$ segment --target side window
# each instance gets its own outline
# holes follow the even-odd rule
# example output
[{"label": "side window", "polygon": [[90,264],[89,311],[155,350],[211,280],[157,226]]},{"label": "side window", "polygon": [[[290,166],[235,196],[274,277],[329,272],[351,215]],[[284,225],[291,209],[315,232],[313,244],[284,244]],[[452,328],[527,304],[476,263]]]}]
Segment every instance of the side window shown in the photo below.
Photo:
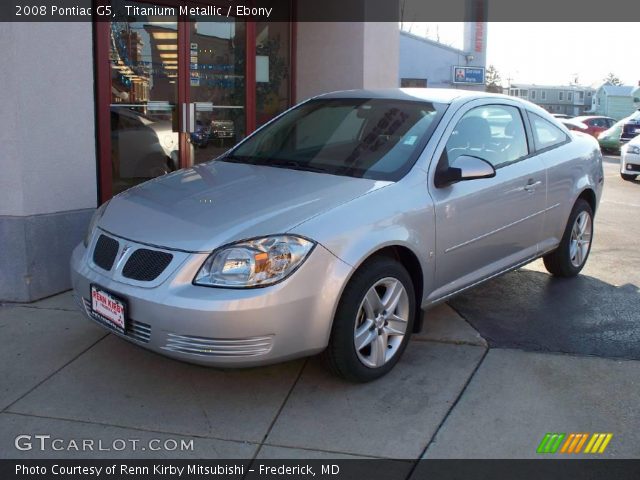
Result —
[{"label": "side window", "polygon": [[541,150],[562,144],[568,139],[567,135],[560,129],[551,123],[535,114],[529,113],[532,123],[535,143],[537,150]]},{"label": "side window", "polygon": [[504,105],[487,105],[472,109],[461,118],[452,133],[446,145],[447,156],[450,166],[461,155],[467,155],[479,157],[489,162],[496,168],[520,159],[529,154],[525,131],[521,115],[517,108]]}]

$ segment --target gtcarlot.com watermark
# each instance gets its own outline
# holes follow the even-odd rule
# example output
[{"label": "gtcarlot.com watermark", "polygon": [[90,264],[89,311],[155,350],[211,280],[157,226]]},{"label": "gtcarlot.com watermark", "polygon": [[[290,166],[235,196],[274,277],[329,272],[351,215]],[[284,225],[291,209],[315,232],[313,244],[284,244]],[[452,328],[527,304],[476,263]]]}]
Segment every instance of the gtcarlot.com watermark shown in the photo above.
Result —
[{"label": "gtcarlot.com watermark", "polygon": [[137,451],[194,451],[194,439],[181,439],[177,440],[172,438],[143,440],[135,438],[117,438],[108,440],[83,438],[79,439],[70,439],[58,438],[45,434],[22,434],[15,437],[14,444],[16,449],[22,451],[44,451],[83,452],[97,451],[106,452]]}]

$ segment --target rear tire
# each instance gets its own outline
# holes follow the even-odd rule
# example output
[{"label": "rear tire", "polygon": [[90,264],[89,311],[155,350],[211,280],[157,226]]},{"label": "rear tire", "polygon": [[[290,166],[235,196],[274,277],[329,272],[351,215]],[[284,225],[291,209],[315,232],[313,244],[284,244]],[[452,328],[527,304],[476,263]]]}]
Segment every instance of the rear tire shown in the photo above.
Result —
[{"label": "rear tire", "polygon": [[549,273],[555,276],[562,277],[572,277],[577,275],[585,265],[589,255],[591,247],[593,235],[593,211],[589,203],[582,199],[578,199],[575,204],[570,215],[561,241],[557,249],[543,257],[544,264]]},{"label": "rear tire", "polygon": [[634,174],[629,174],[621,173],[621,178],[626,181],[634,181],[636,177],[636,175]]},{"label": "rear tire", "polygon": [[328,347],[322,355],[328,369],[338,376],[353,382],[368,382],[383,376],[393,368],[406,348],[413,328],[416,305],[414,287],[410,276],[401,264],[389,257],[377,257],[366,262],[356,271],[344,290],[335,315]]}]

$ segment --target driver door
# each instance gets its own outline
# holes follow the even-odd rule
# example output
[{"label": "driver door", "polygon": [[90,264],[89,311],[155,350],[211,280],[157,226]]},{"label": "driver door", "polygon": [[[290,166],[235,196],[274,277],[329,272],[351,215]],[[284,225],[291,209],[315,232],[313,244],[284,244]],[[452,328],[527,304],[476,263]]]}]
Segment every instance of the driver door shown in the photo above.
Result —
[{"label": "driver door", "polygon": [[436,153],[441,152],[436,173],[454,163],[457,157],[464,154],[481,158],[491,163],[496,170],[496,177],[463,181],[440,188],[430,185],[430,192],[435,205],[436,223],[436,259],[435,288],[429,299],[437,300],[450,295],[468,286],[536,256],[542,235],[547,185],[545,166],[539,157],[532,154],[532,143],[528,141],[521,111],[515,105],[501,104],[480,104],[472,107],[465,106],[452,120]]}]

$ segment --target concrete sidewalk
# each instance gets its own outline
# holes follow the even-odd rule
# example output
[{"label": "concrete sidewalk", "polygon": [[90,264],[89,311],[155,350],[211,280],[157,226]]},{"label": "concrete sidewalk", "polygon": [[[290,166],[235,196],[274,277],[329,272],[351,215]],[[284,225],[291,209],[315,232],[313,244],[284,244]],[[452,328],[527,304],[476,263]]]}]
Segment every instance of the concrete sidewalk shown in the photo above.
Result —
[{"label": "concrete sidewalk", "polygon": [[[426,313],[424,333],[415,335],[399,365],[387,377],[366,385],[349,384],[326,373],[315,357],[268,367],[245,370],[219,370],[184,364],[143,350],[96,327],[78,313],[68,292],[33,304],[0,306],[0,458],[74,457],[133,458],[343,458],[360,457],[397,458],[536,457],[535,449],[546,431],[612,432],[615,436],[604,456],[640,458],[638,425],[640,418],[640,362],[491,349],[470,325],[446,304]],[[115,439],[138,439],[142,446],[151,439],[193,440],[193,451],[112,450],[108,451],[17,450],[13,443],[19,434],[47,434],[65,440],[92,439],[111,446]]]}]

